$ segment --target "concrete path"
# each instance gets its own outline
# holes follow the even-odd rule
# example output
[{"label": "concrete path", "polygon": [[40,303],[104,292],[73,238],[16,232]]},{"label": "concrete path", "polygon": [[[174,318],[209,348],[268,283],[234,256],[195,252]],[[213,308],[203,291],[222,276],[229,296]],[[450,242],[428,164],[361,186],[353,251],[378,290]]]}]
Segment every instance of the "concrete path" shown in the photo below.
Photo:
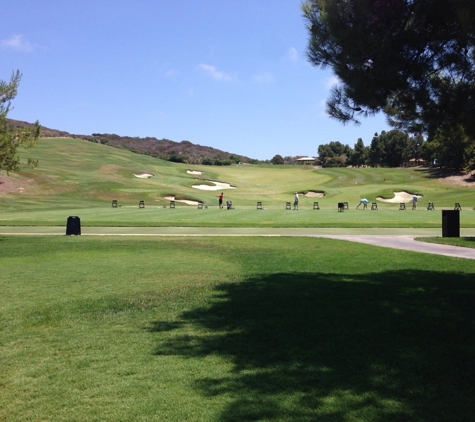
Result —
[{"label": "concrete path", "polygon": [[329,236],[319,236],[335,239],[351,241],[383,247],[407,250],[417,252],[435,254],[453,257],[471,259],[475,259],[475,248],[469,248],[438,244],[424,242],[413,240],[417,236],[411,235],[398,235],[394,236],[382,235],[331,235]]},{"label": "concrete path", "polygon": [[[422,237],[441,236],[441,230],[417,228],[413,229],[387,228],[370,229],[308,228],[218,228],[196,227],[82,227],[81,234],[87,236],[231,236],[284,236],[307,237],[321,237],[356,242],[377,246],[391,248],[470,259],[475,259],[475,249],[422,242],[414,240],[415,237]],[[65,235],[65,227],[56,226],[44,227],[37,226],[33,227],[12,227],[0,226],[0,235]],[[460,236],[475,237],[475,228],[461,230]]]}]

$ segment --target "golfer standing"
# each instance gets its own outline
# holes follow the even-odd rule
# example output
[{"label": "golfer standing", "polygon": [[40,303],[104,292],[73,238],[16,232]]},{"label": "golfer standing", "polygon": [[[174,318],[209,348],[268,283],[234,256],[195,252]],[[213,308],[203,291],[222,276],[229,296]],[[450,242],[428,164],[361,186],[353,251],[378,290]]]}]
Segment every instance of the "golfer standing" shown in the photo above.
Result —
[{"label": "golfer standing", "polygon": [[224,194],[222,193],[218,195],[218,198],[219,208],[223,208],[223,198]]},{"label": "golfer standing", "polygon": [[294,203],[294,210],[298,210],[299,208],[298,209],[299,201],[299,197],[298,192],[295,192]]}]

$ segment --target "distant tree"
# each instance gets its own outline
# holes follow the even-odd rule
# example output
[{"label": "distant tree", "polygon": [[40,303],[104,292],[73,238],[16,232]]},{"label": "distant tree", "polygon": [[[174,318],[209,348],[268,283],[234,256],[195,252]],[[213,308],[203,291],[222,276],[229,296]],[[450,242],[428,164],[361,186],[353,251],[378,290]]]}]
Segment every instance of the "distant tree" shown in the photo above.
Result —
[{"label": "distant tree", "polygon": [[423,143],[420,150],[421,154],[421,158],[426,161],[429,165],[434,165],[437,163],[437,159],[439,146],[436,140],[432,139],[430,143],[429,141]]},{"label": "distant tree", "polygon": [[330,144],[322,144],[318,146],[318,157],[319,161],[322,166],[329,165],[329,164],[335,155],[335,154],[329,145]]},{"label": "distant tree", "polygon": [[209,158],[204,158],[201,163],[201,164],[206,165],[213,165],[213,160],[212,160]]},{"label": "distant tree", "polygon": [[399,130],[395,129],[385,133],[381,135],[385,153],[383,159],[384,164],[390,167],[397,167],[402,166],[407,163],[410,158],[409,141],[409,136],[405,133]]},{"label": "distant tree", "polygon": [[363,140],[359,137],[353,149],[349,156],[348,163],[352,165],[357,167],[366,164],[368,160],[369,150],[369,148],[364,146]]},{"label": "distant tree", "polygon": [[388,132],[382,131],[380,135],[375,134],[371,143],[369,154],[369,160],[372,166],[383,166],[396,167],[405,165],[411,157],[411,153],[409,141],[409,136],[405,133],[396,129],[394,129]]},{"label": "distant tree", "polygon": [[443,166],[460,170],[468,167],[473,162],[475,155],[475,146],[471,139],[466,135],[463,127],[449,124],[437,134],[424,143],[422,151],[423,157],[430,162],[439,166]]},{"label": "distant tree", "polygon": [[338,141],[333,141],[328,144],[334,153],[336,155],[340,156],[345,154],[346,155],[349,153],[350,149],[349,145],[345,145]]},{"label": "distant tree", "polygon": [[[8,82],[0,80],[0,170],[4,170],[8,172],[18,170],[20,162],[16,149],[20,146],[27,148],[33,146],[38,140],[40,133],[40,127],[37,121],[33,129],[25,128],[13,129],[8,126],[7,121],[7,115],[10,110],[11,104],[11,100],[15,98],[17,94],[17,90],[21,77],[20,71],[12,72],[11,80]],[[28,165],[33,167],[37,165],[37,160],[28,159]]]},{"label": "distant tree", "polygon": [[[369,151],[369,160],[370,164],[374,167],[382,166],[385,154],[384,145],[381,138],[379,136],[376,132],[372,139]],[[384,131],[381,133],[385,133]]]},{"label": "distant tree", "polygon": [[330,165],[338,167],[342,167],[346,165],[347,163],[347,155],[345,154],[342,155],[334,157],[332,161],[331,159]]},{"label": "distant tree", "polygon": [[351,148],[347,145],[345,145],[338,141],[333,141],[327,144],[323,144],[319,145],[318,149],[319,161],[322,166],[338,166],[345,165],[347,157],[351,154]]},{"label": "distant tree", "polygon": [[410,137],[408,141],[408,154],[410,159],[414,159],[415,160],[415,164],[418,165],[421,159],[422,155],[422,148],[424,143],[424,139],[422,135],[418,134]]},{"label": "distant tree", "polygon": [[187,158],[181,154],[174,151],[173,151],[169,154],[168,161],[169,161],[177,163],[183,163],[187,162]]},{"label": "distant tree", "polygon": [[281,165],[285,164],[284,158],[281,155],[277,154],[271,159],[271,163],[275,165]]}]

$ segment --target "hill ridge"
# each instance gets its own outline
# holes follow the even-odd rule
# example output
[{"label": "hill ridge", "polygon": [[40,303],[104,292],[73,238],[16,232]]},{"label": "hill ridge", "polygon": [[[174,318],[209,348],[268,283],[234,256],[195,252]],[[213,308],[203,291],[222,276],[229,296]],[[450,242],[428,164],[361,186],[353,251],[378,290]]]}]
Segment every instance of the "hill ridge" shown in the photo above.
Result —
[{"label": "hill ridge", "polygon": [[[146,137],[144,138],[104,133],[95,133],[88,135],[72,134],[68,132],[41,126],[41,136],[46,138],[67,137],[75,139],[82,139],[86,141],[104,144],[117,148],[126,149],[135,153],[147,155],[173,162],[210,165],[229,165],[235,163],[256,163],[260,161],[258,160],[238,154],[224,151],[212,147],[199,145],[186,140],[179,142],[173,141],[165,138],[159,139],[152,137]],[[33,127],[33,123],[11,119],[7,119],[9,126],[13,128]]]}]

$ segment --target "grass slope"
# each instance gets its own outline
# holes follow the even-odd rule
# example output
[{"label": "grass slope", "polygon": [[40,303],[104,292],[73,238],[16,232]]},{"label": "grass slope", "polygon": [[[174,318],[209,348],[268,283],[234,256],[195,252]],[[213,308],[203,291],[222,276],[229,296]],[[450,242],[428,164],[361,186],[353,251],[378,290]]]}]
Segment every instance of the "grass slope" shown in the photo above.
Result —
[{"label": "grass slope", "polygon": [[[22,157],[31,156],[40,160],[40,167],[33,170],[23,169],[19,174],[10,175],[19,188],[16,192],[0,194],[0,225],[63,225],[68,215],[80,215],[83,225],[165,226],[278,227],[441,227],[440,208],[452,209],[455,202],[460,202],[464,210],[461,217],[461,227],[475,227],[474,199],[473,188],[444,184],[427,169],[385,169],[361,168],[315,169],[310,166],[236,165],[219,167],[176,164],[110,147],[74,139],[43,139],[35,148],[22,153]],[[397,190],[423,195],[417,211],[399,211],[399,205],[376,201],[378,195],[390,199]],[[223,190],[226,199],[231,199],[237,209],[230,211],[217,210],[217,191],[206,191],[193,188],[195,184],[210,184],[209,180],[230,183],[235,189]],[[325,191],[325,196],[321,198],[301,197],[300,211],[285,211],[285,203],[293,200],[294,191]],[[167,208],[169,201],[163,198],[168,195],[202,202],[209,208],[202,210],[178,202],[175,211]],[[378,211],[363,211],[354,209],[362,196],[378,204]],[[350,209],[342,213],[337,213],[337,202],[349,202]],[[425,212],[428,201],[435,202],[436,212]],[[153,178],[141,179],[133,175],[151,172]],[[110,207],[112,199],[116,199],[121,206],[115,210]],[[263,201],[264,211],[256,210],[256,201]],[[147,208],[138,210],[139,200],[144,200]],[[187,170],[201,171],[201,175],[188,175]],[[319,201],[320,211],[313,210],[314,201]]]},{"label": "grass slope", "polygon": [[188,238],[20,237],[0,237],[1,253],[0,295],[0,420],[9,422],[32,421],[274,421],[298,422],[307,421],[471,421],[474,413],[475,339],[473,261],[386,249],[326,239],[290,238]]}]

